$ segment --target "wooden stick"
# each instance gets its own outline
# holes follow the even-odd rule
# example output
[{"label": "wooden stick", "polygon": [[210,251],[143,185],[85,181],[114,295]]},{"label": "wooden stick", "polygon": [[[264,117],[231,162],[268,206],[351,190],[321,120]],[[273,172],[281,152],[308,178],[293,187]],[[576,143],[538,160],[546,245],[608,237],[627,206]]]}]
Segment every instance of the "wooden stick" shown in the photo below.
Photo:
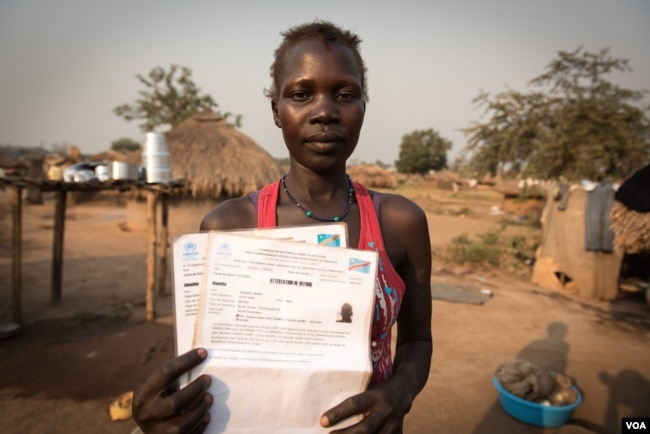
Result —
[{"label": "wooden stick", "polygon": [[67,192],[64,190],[59,190],[56,194],[55,223],[53,239],[53,252],[52,259],[51,282],[51,302],[54,303],[60,301],[62,297],[63,252],[63,248],[65,217]]},{"label": "wooden stick", "polygon": [[158,295],[165,295],[165,287],[167,278],[168,264],[167,258],[168,246],[168,196],[163,193],[160,198],[161,206],[161,223],[158,240],[159,244],[159,259],[158,282]]},{"label": "wooden stick", "polygon": [[12,321],[18,324],[22,324],[22,188],[19,186],[13,186],[12,213],[13,220],[12,245],[13,249],[12,266],[12,282],[13,286],[12,295]]},{"label": "wooden stick", "polygon": [[146,298],[146,317],[147,321],[152,321],[156,318],[155,307],[156,262],[156,228],[157,222],[156,213],[157,203],[159,198],[157,192],[153,191],[147,191],[147,220],[148,232],[147,269]]}]

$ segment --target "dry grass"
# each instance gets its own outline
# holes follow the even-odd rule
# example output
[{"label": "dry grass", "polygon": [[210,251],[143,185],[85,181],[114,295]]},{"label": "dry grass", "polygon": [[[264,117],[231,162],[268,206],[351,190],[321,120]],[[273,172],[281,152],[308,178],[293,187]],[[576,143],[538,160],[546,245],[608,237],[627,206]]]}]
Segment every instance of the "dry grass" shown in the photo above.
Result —
[{"label": "dry grass", "polygon": [[478,190],[464,189],[457,192],[433,188],[423,185],[402,184],[393,190],[388,190],[376,189],[381,191],[400,194],[410,199],[419,205],[425,212],[440,215],[471,215],[480,216],[489,212],[492,207],[500,207],[502,203],[502,195],[497,192],[489,190]]},{"label": "dry grass", "polygon": [[[402,184],[394,190],[378,190],[390,193],[398,193],[414,201],[426,212],[430,221],[432,240],[442,232],[454,234],[444,245],[432,248],[434,260],[448,266],[460,265],[465,267],[498,269],[525,278],[529,277],[531,272],[531,264],[525,262],[525,258],[533,258],[541,236],[539,222],[509,213],[499,212],[503,203],[503,195],[493,190],[462,189],[456,192],[433,188],[423,183],[417,184]],[[464,230],[467,226],[476,229],[471,233]]]}]

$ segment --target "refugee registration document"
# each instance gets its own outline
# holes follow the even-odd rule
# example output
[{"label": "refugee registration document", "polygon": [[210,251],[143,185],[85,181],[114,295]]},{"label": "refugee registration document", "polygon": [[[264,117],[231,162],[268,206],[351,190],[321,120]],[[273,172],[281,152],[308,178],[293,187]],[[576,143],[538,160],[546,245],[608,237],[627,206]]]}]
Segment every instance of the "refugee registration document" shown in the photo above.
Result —
[{"label": "refugee registration document", "polygon": [[192,379],[204,373],[213,376],[210,392],[214,396],[208,433],[324,433],[332,430],[320,427],[319,420],[323,412],[349,397],[365,390],[371,375],[370,348],[370,334],[375,296],[375,284],[378,258],[376,252],[333,248],[310,244],[248,236],[226,232],[211,232],[207,243],[206,264],[197,316],[194,346],[208,349],[208,359],[191,373]]},{"label": "refugee registration document", "polygon": [[[178,234],[172,242],[174,317],[175,339],[177,355],[183,354],[192,348],[198,304],[205,266],[207,245],[209,232]],[[342,222],[325,224],[288,227],[259,228],[233,231],[236,233],[315,244],[332,247],[347,247],[347,225]],[[181,378],[182,386],[187,382],[187,378]]]}]

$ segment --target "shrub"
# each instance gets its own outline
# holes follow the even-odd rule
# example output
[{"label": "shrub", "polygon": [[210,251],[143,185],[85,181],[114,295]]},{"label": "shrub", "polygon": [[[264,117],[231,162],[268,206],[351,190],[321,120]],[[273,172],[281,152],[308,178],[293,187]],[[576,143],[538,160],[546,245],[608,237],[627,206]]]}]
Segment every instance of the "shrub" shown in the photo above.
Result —
[{"label": "shrub", "polygon": [[502,252],[498,244],[499,238],[499,232],[488,232],[478,236],[480,240],[476,241],[470,240],[466,234],[461,235],[452,239],[452,244],[448,249],[450,260],[457,263],[463,264],[467,263],[476,264],[482,264],[486,263],[495,266],[499,265]]}]

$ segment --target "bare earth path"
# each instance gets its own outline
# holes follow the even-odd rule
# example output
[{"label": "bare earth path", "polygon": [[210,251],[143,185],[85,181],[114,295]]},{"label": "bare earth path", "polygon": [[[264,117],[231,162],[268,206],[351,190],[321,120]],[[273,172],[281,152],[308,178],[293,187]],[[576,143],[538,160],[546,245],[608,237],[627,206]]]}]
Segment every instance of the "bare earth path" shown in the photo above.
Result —
[{"label": "bare earth path", "polygon": [[[102,203],[70,206],[66,220],[63,301],[53,306],[49,302],[53,204],[40,205],[26,205],[24,211],[23,313],[25,324],[18,336],[0,341],[0,431],[10,433],[130,433],[136,425],[131,421],[111,422],[107,406],[121,393],[133,389],[150,370],[174,354],[170,296],[160,298],[156,305],[161,320],[151,324],[144,321],[144,300],[146,233],[122,231],[125,210]],[[434,358],[429,381],[406,420],[405,433],[555,433],[519,423],[500,410],[491,379],[497,364],[521,356],[552,365],[575,379],[586,400],[574,415],[573,426],[564,426],[560,432],[619,433],[621,416],[650,416],[650,310],[641,300],[632,298],[614,303],[588,302],[537,288],[528,281],[499,271],[476,271],[434,263],[434,280],[451,284],[470,284],[491,290],[495,295],[483,305],[433,300]],[[0,324],[11,319],[11,277],[9,193],[0,191]],[[486,218],[460,218],[433,212],[429,216],[433,246],[442,246],[453,236],[464,232],[478,233],[492,226]]]}]

